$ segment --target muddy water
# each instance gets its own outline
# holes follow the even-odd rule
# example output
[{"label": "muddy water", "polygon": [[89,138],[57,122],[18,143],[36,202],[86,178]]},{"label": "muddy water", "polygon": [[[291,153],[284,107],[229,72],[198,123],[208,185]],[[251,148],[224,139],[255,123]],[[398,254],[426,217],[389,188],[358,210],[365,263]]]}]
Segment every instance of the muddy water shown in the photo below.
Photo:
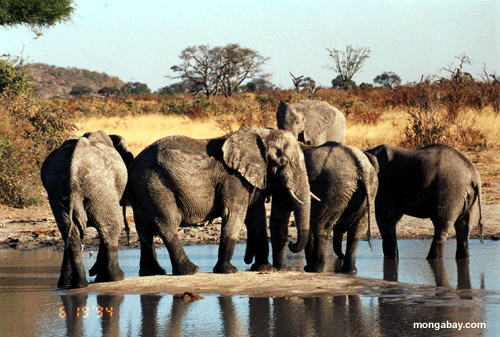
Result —
[{"label": "muddy water", "polygon": [[[373,239],[371,250],[367,242],[360,242],[357,261],[358,275],[429,286],[440,286],[429,292],[402,293],[400,289],[390,292],[329,297],[297,298],[263,298],[207,296],[203,300],[187,303],[168,294],[126,294],[119,297],[95,294],[66,295],[63,291],[55,291],[62,253],[47,249],[26,251],[0,250],[0,336],[156,336],[191,336],[195,335],[212,336],[400,336],[497,336],[500,329],[500,243],[488,241],[481,245],[477,240],[471,240],[471,258],[467,261],[457,261],[453,258],[455,243],[452,239],[447,242],[446,256],[442,263],[429,263],[424,259],[431,242],[427,240],[400,240],[400,260],[398,266],[384,261],[380,241]],[[203,272],[210,272],[215,263],[218,245],[186,246],[187,253]],[[138,275],[139,249],[120,250],[120,264],[127,277]],[[244,245],[238,245],[232,262],[242,271],[248,267],[243,263]],[[289,255],[289,269],[301,270],[304,264],[303,255]],[[166,248],[158,251],[159,262],[170,272]],[[88,270],[95,260],[86,251],[85,262]],[[474,325],[486,323],[486,328],[464,328],[466,323]],[[423,323],[425,328],[414,328],[413,323]],[[334,269],[333,257],[329,269]]]}]

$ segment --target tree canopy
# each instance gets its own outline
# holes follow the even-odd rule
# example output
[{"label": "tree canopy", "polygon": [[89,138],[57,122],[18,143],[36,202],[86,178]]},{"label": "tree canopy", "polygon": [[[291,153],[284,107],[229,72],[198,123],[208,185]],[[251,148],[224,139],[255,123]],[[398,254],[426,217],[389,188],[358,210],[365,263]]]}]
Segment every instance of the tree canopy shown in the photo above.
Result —
[{"label": "tree canopy", "polygon": [[382,74],[375,77],[374,79],[374,83],[384,88],[393,88],[400,85],[401,83],[401,79],[396,73],[392,72],[383,72]]},{"label": "tree canopy", "polygon": [[37,36],[41,35],[41,29],[47,28],[64,21],[69,21],[71,16],[75,9],[72,0],[53,0],[49,1],[43,0],[0,0],[0,26],[5,26],[10,27],[20,25],[28,25]]},{"label": "tree canopy", "polygon": [[367,47],[358,47],[354,48],[349,44],[344,52],[336,49],[327,49],[329,55],[333,60],[333,65],[327,65],[326,68],[335,71],[340,77],[341,82],[344,90],[348,90],[352,79],[355,74],[361,71],[365,61],[369,58],[370,49]]},{"label": "tree canopy", "polygon": [[271,76],[262,72],[261,66],[269,59],[260,55],[257,51],[247,48],[240,47],[239,44],[229,44],[223,47],[220,46],[211,48],[207,45],[188,47],[181,52],[180,58],[184,62],[179,65],[172,66],[170,69],[179,74],[176,76],[167,76],[171,78],[177,78],[190,84],[188,87],[196,93],[201,91],[208,97],[222,94],[228,97],[233,95],[237,89],[245,80],[250,79],[265,78]]}]

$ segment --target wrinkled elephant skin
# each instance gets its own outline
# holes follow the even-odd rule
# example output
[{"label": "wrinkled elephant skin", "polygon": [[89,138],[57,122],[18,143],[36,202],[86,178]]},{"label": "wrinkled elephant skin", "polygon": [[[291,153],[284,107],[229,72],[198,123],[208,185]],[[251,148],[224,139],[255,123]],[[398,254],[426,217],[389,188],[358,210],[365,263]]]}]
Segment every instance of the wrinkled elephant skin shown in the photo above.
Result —
[{"label": "wrinkled elephant skin", "polygon": [[[241,227],[245,224],[248,230],[248,240],[256,246],[256,259],[252,269],[268,269],[273,267],[268,263],[269,246],[266,228],[265,198],[279,190],[295,196],[294,207],[299,215],[296,225],[308,234],[309,229],[310,191],[302,152],[298,142],[288,131],[252,128],[244,128],[221,138],[201,140],[180,136],[167,137],[152,144],[141,152],[135,159],[129,169],[128,191],[141,246],[140,276],[167,274],[157,261],[153,238],[159,236],[167,246],[174,275],[183,275],[196,273],[198,269],[187,256],[177,235],[177,229],[182,223],[194,224],[222,217],[222,223],[218,259],[213,271],[217,273],[232,273],[237,271],[231,260]],[[307,234],[298,238],[294,249],[303,249],[307,241]]]},{"label": "wrinkled elephant skin", "polygon": [[81,240],[84,235],[87,226],[95,227],[100,235],[100,244],[96,262],[90,271],[90,276],[96,275],[95,282],[115,281],[123,279],[124,275],[118,264],[118,240],[121,228],[125,221],[120,205],[127,182],[127,165],[134,157],[122,137],[115,135],[108,136],[103,130],[85,134],[81,137],[67,140],[57,149],[50,153],[44,162],[41,169],[41,179],[46,190],[51,208],[65,244],[64,254],[58,286],[76,288],[86,287],[88,283],[82,260]]}]

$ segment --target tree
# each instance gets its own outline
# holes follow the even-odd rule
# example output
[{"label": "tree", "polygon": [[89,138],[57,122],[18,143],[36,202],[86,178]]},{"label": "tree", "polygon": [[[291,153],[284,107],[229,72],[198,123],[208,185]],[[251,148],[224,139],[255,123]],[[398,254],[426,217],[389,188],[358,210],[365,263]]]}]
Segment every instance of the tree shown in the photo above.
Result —
[{"label": "tree", "polygon": [[300,85],[302,81],[303,75],[296,77],[290,72],[289,72],[292,77],[292,80],[297,93],[301,92],[300,91]]},{"label": "tree", "polygon": [[459,60],[460,64],[456,69],[454,64],[448,64],[448,68],[442,68],[442,69],[451,73],[451,78],[450,80],[454,82],[459,83],[469,82],[473,80],[472,76],[469,72],[464,72],[463,69],[464,64],[467,64],[472,65],[472,61],[466,54],[462,54],[454,57]]},{"label": "tree", "polygon": [[188,47],[181,52],[180,58],[184,61],[182,64],[171,67],[171,70],[180,75],[174,76],[167,76],[171,78],[177,78],[191,83],[193,88],[202,88],[202,90],[207,97],[215,96],[221,93],[228,97],[232,95],[243,82],[248,79],[265,78],[271,76],[268,74],[262,74],[261,66],[269,59],[261,56],[258,52],[248,48],[243,48],[236,44],[229,44],[224,47],[215,47],[211,48],[207,45]]},{"label": "tree", "polygon": [[360,72],[363,65],[367,58],[369,58],[370,49],[367,47],[360,47],[354,48],[350,45],[348,45],[345,52],[340,51],[336,49],[327,49],[334,63],[333,65],[327,65],[326,68],[334,71],[339,74],[343,90],[348,90],[350,84],[353,77],[356,73]]},{"label": "tree", "polygon": [[400,85],[401,84],[401,80],[399,76],[393,72],[383,72],[382,74],[375,77],[374,82],[376,84],[384,88],[395,88],[395,87]]},{"label": "tree", "polygon": [[72,87],[70,92],[68,93],[73,96],[78,96],[78,97],[90,95],[93,91],[93,90],[91,87],[82,85],[78,85]]},{"label": "tree", "polygon": [[150,94],[152,92],[146,84],[138,82],[127,82],[120,90],[123,96],[142,95]]},{"label": "tree", "polygon": [[275,85],[273,84],[265,78],[257,78],[247,83],[242,87],[243,91],[249,92],[266,91],[271,91],[275,89]]},{"label": "tree", "polygon": [[[345,87],[345,83],[342,78],[339,74],[336,78],[331,81],[332,87],[332,88],[337,89],[341,89],[346,90]],[[347,85],[347,87],[348,89],[357,87],[356,83],[352,80],[351,79]]]},{"label": "tree", "polygon": [[34,33],[38,36],[42,35],[41,30],[53,26],[58,23],[69,21],[75,9],[72,0],[53,0],[49,1],[43,0],[0,0],[0,26],[4,26],[11,27],[19,25],[24,25],[29,26]]},{"label": "tree", "polygon": [[119,96],[120,92],[120,89],[113,87],[106,86],[106,87],[101,88],[97,93],[106,97],[117,96]]}]

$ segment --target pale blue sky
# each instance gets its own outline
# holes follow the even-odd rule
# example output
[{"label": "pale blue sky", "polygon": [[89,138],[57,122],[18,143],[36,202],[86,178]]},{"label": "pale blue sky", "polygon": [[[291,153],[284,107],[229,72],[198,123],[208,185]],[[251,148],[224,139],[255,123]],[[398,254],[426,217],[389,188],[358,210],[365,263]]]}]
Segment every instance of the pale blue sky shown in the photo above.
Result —
[{"label": "pale blue sky", "polygon": [[30,62],[40,62],[63,67],[77,67],[117,76],[124,81],[137,81],[146,83],[153,91],[174,82],[164,77],[171,74],[170,67],[181,63],[179,57],[182,50],[189,46],[208,44],[213,47],[236,43],[255,50],[269,59],[263,70],[272,74],[271,82],[284,88],[292,87],[290,71],[296,76],[304,75],[312,78],[320,85],[329,86],[336,74],[324,66],[332,63],[326,48],[344,50],[347,45],[368,47],[372,50],[362,72],[353,78],[358,84],[365,82],[372,83],[375,77],[385,71],[392,71],[398,74],[404,83],[420,80],[421,75],[449,75],[440,69],[456,61],[455,56],[465,53],[474,63],[464,69],[479,79],[485,62],[489,73],[500,73],[500,1],[324,1],[304,0],[256,1],[228,0],[202,1],[180,0],[171,4],[163,0],[132,1],[128,0],[75,0],[77,9],[72,21],[46,30],[41,38],[33,39],[34,35],[27,27],[0,28],[0,54],[22,55]]}]

